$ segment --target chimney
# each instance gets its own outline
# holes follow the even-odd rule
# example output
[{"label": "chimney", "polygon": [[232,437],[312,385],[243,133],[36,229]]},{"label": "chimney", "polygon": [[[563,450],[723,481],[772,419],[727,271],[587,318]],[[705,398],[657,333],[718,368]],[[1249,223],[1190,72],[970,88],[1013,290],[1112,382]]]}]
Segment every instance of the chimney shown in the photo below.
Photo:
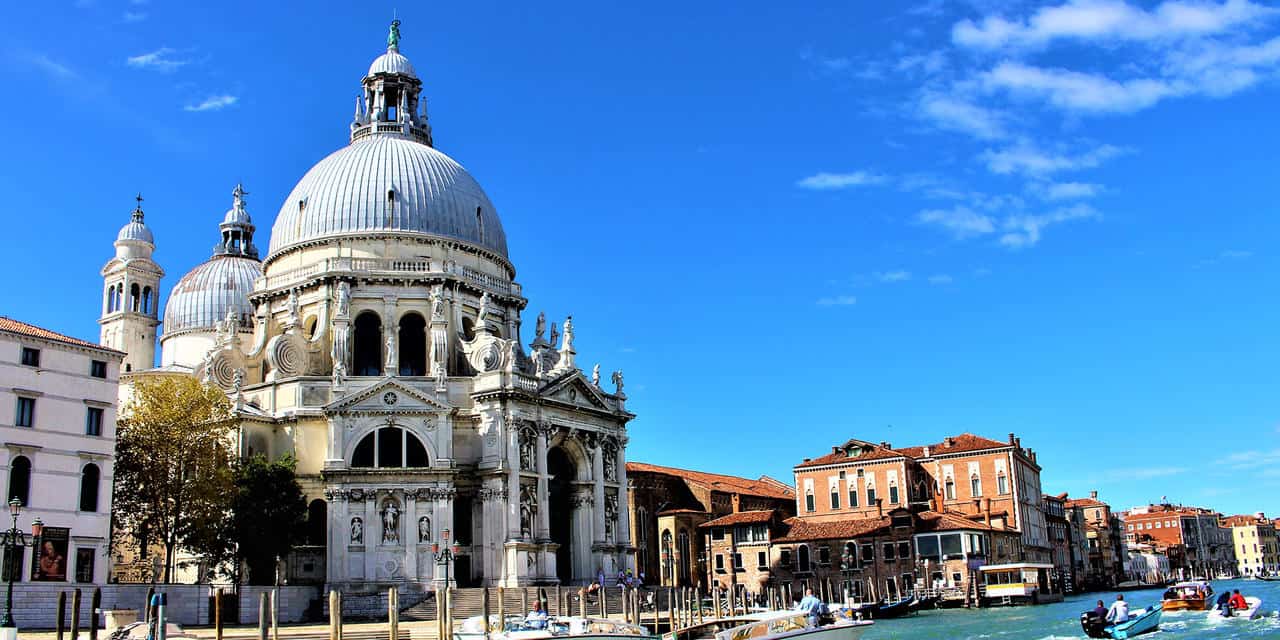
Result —
[{"label": "chimney", "polygon": [[1008,441],[1010,445],[1014,445],[1016,440],[1015,435],[1015,433],[1011,432],[1008,435]]},{"label": "chimney", "polygon": [[924,446],[923,449],[923,457],[928,458],[931,454],[931,450],[930,446]]},{"label": "chimney", "polygon": [[1020,438],[1015,438],[1014,441],[1014,446],[1018,448],[1021,448],[1020,443]]},{"label": "chimney", "polygon": [[837,446],[832,446],[832,454],[837,454],[840,450],[841,449]]},{"label": "chimney", "polygon": [[809,458],[804,458],[802,462],[803,463],[807,463],[811,461],[811,459]]},{"label": "chimney", "polygon": [[944,448],[949,448],[953,446],[955,441],[954,437],[948,435],[944,440]]},{"label": "chimney", "polygon": [[1032,462],[1035,463],[1037,462],[1037,457],[1034,451],[1030,451],[1030,457]]},{"label": "chimney", "polygon": [[1095,490],[1091,490],[1090,493],[1090,498],[1096,500],[1099,493]]}]

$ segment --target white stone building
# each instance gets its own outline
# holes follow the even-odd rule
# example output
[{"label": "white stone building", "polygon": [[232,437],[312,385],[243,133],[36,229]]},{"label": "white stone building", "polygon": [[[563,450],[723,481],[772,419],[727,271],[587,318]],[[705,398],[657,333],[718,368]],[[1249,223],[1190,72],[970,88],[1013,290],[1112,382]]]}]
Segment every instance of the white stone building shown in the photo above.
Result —
[{"label": "white stone building", "polygon": [[[0,451],[7,488],[6,502],[16,498],[23,504],[18,526],[30,535],[30,523],[38,517],[45,525],[37,560],[27,548],[18,561],[20,581],[89,583],[104,584],[107,576],[118,379],[124,353],[0,316],[0,434],[4,449]],[[13,525],[6,511],[3,529]]]},{"label": "white stone building", "polygon": [[[294,454],[310,506],[314,546],[296,553],[289,570],[294,579],[323,578],[331,587],[358,589],[387,584],[424,587],[444,581],[444,569],[430,551],[447,528],[462,550],[449,578],[461,584],[507,585],[585,583],[599,572],[627,569],[631,550],[625,482],[626,411],[621,370],[602,382],[598,364],[588,376],[577,368],[572,319],[550,324],[539,314],[531,343],[521,344],[522,313],[527,303],[507,254],[507,240],[494,205],[464,167],[434,148],[414,65],[400,53],[397,21],[385,52],[370,65],[349,129],[350,142],[307,171],[281,206],[261,263],[242,189],[237,187],[212,258],[183,277],[169,295],[162,326],[160,367],[126,376],[190,374],[225,388],[243,419],[241,453]],[[154,244],[139,211],[121,233],[116,249],[142,262],[136,270],[107,266],[106,291],[125,291],[161,270],[149,259]],[[131,317],[141,341],[124,345],[150,359],[144,310]]]}]

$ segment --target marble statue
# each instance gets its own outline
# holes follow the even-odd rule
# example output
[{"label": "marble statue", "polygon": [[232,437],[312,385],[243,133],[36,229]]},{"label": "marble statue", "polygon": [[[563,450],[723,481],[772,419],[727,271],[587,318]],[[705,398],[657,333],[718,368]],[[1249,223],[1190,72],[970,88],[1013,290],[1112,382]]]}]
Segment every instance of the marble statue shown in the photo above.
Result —
[{"label": "marble statue", "polygon": [[299,318],[299,300],[296,290],[290,292],[286,302],[287,318],[287,324],[294,325],[298,324]]},{"label": "marble statue", "polygon": [[609,482],[617,482],[617,449],[611,445],[605,445],[603,453],[603,467],[605,480]]},{"label": "marble statue", "polygon": [[623,393],[624,382],[622,370],[613,371],[612,380],[616,387],[615,395]]},{"label": "marble statue", "polygon": [[476,317],[476,330],[478,331],[486,329],[489,311],[490,300],[488,292],[482,293]]},{"label": "marble statue", "polygon": [[601,382],[600,375],[600,364],[596,363],[592,370],[591,380],[592,384],[598,388]]},{"label": "marble statue", "polygon": [[351,296],[349,283],[345,281],[341,281],[338,285],[336,299],[336,315],[339,317],[345,317],[349,315],[350,304]]},{"label": "marble statue", "polygon": [[421,516],[418,521],[418,543],[429,543],[431,539],[431,523],[430,518],[426,516]]},{"label": "marble statue", "polygon": [[386,375],[394,375],[397,373],[396,368],[397,359],[396,342],[396,332],[389,327],[385,332],[386,334],[386,356],[385,361]]},{"label": "marble statue", "polygon": [[535,327],[535,342],[540,341],[544,338],[546,327],[546,319],[545,312],[540,312],[537,317]]},{"label": "marble statue", "polygon": [[572,315],[566,317],[566,320],[564,321],[563,340],[561,351],[573,351],[573,340],[574,336],[573,332]]},{"label": "marble statue", "polygon": [[552,323],[551,328],[549,345],[554,348],[559,338],[559,334],[555,323]]},{"label": "marble statue", "polygon": [[536,489],[531,486],[525,486],[522,490],[520,496],[520,513],[521,533],[522,537],[531,538],[537,514],[537,504]]},{"label": "marble statue", "polygon": [[350,533],[351,543],[354,544],[363,544],[363,525],[361,517],[354,517],[351,521]]},{"label": "marble statue", "polygon": [[400,540],[398,532],[398,528],[400,511],[397,504],[394,500],[388,500],[385,504],[382,513],[382,522],[383,526],[382,539],[382,543],[398,543]]},{"label": "marble statue", "polygon": [[432,320],[445,320],[445,316],[442,293],[442,288],[439,284],[433,288],[431,295],[432,315]]},{"label": "marble statue", "polygon": [[520,468],[523,471],[531,471],[535,470],[534,457],[535,459],[535,446],[532,437],[526,432],[521,432],[519,439],[519,446]]}]

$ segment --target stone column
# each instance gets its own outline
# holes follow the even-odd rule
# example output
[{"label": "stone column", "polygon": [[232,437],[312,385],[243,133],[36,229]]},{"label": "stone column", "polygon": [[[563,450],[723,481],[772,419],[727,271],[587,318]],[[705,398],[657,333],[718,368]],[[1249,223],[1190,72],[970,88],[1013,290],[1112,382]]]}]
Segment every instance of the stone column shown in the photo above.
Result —
[{"label": "stone column", "polygon": [[328,420],[328,440],[327,455],[323,465],[327,469],[341,468],[345,466],[345,461],[342,454],[344,435],[344,431],[341,418],[334,416],[330,416]]},{"label": "stone column", "polygon": [[536,470],[538,475],[537,484],[537,492],[539,504],[535,529],[535,538],[543,540],[550,538],[549,519],[549,478],[547,465],[548,444],[547,440],[548,430],[538,429],[536,440]]},{"label": "stone column", "polygon": [[329,524],[326,536],[326,583],[331,584],[347,582],[349,579],[346,562],[350,533],[349,499],[343,491],[330,491],[325,494],[329,501],[328,516]]},{"label": "stone column", "polygon": [[418,514],[417,503],[418,489],[407,489],[403,492],[404,498],[403,503],[404,507],[402,515],[401,528],[401,541],[405,549],[405,554],[402,574],[406,581],[412,581],[417,579]]},{"label": "stone column", "polygon": [[[618,505],[619,521],[615,528],[617,544],[621,547],[629,547],[632,542],[630,536],[631,530],[628,489],[628,481],[626,477],[625,460],[625,442],[619,441],[616,459],[617,468],[616,475],[618,482]],[[622,550],[624,567],[628,567],[634,569],[632,555]]]},{"label": "stone column", "polygon": [[604,516],[605,512],[604,499],[605,495],[604,490],[603,453],[599,438],[594,440],[591,449],[593,504],[594,518],[593,516],[592,542],[605,542],[605,533]]},{"label": "stone column", "polygon": [[381,541],[381,532],[380,519],[377,513],[377,499],[375,493],[371,490],[367,490],[364,497],[363,532],[364,558],[364,581],[373,581],[377,579],[376,572],[376,564],[377,548]]},{"label": "stone column", "polygon": [[505,489],[507,494],[506,507],[507,540],[515,540],[521,537],[520,512],[519,434],[517,430],[509,429],[506,433],[507,452],[504,458],[506,465],[506,485]]}]

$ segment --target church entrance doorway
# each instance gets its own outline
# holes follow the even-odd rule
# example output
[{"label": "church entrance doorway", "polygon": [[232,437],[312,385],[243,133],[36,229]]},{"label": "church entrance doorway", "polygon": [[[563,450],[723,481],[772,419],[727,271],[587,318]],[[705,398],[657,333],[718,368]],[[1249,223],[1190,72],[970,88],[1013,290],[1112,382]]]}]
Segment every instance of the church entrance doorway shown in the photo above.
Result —
[{"label": "church entrance doorway", "polygon": [[562,584],[571,584],[573,577],[573,550],[572,537],[574,508],[572,502],[574,488],[573,481],[576,477],[576,468],[569,456],[563,449],[557,447],[549,450],[547,454],[547,470],[551,477],[548,488],[548,500],[550,536],[552,541],[559,545],[556,555],[556,574]]}]

